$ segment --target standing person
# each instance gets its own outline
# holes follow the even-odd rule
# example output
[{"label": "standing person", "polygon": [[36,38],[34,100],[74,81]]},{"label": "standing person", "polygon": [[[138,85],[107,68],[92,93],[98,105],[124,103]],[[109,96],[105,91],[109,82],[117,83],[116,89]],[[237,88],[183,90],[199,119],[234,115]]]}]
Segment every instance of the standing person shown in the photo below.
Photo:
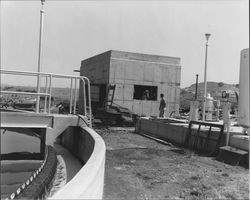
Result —
[{"label": "standing person", "polygon": [[147,90],[145,90],[143,94],[142,100],[149,100],[149,91]]},{"label": "standing person", "polygon": [[164,110],[166,106],[166,103],[164,99],[164,94],[160,94],[160,99],[161,97],[159,110],[160,112],[159,117],[164,117]]}]

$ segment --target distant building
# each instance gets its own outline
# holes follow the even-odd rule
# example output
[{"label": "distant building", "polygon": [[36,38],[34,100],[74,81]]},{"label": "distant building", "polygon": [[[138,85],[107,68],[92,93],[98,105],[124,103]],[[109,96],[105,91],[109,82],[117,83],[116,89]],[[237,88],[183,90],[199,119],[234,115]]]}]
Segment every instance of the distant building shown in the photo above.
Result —
[{"label": "distant building", "polygon": [[180,85],[181,71],[180,58],[174,57],[163,56],[117,51],[112,50],[92,57],[82,61],[81,66],[80,74],[89,78],[91,83],[91,96],[93,104],[99,106],[103,105],[103,102],[107,93],[108,85],[116,85],[113,102],[121,106],[129,109],[139,115],[144,114],[148,116],[158,116],[159,112],[159,108],[160,94],[163,93],[167,104],[167,117],[173,111],[178,112],[179,108],[180,92]]}]

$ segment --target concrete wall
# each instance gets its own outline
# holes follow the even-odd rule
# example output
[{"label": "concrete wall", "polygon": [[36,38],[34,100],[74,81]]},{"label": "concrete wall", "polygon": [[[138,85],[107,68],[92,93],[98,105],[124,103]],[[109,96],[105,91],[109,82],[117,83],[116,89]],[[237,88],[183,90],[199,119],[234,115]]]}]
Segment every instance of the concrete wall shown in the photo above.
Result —
[{"label": "concrete wall", "polygon": [[50,199],[102,199],[104,184],[105,158],[105,154],[106,148],[104,142],[100,136],[92,129],[88,127],[70,127],[62,134],[62,143],[75,155],[85,164],[77,174],[62,188]]},{"label": "concrete wall", "polygon": [[[166,120],[165,121],[148,119],[141,118],[137,123],[136,127],[136,131],[139,133],[144,134],[151,136],[177,144],[183,146],[184,144],[188,128],[188,124],[175,123],[171,123]],[[218,138],[219,131],[217,130],[213,130],[211,134],[209,143],[208,148],[208,150],[212,150],[211,151],[215,149],[216,144],[214,140]],[[205,137],[207,134],[208,130],[202,130],[201,128],[200,136],[198,140],[198,147],[204,144],[204,139],[201,139],[201,137]],[[226,143],[226,133],[224,132],[219,146],[224,146]],[[189,146],[192,147],[194,141],[194,137],[189,138]],[[241,134],[242,133],[231,132],[230,135],[232,136],[237,134]],[[231,138],[229,142],[230,144],[231,140]]]},{"label": "concrete wall", "polygon": [[[82,61],[81,74],[88,77],[92,83],[116,84],[116,88],[114,98],[114,103],[128,108],[138,114],[143,114],[155,116],[158,116],[159,112],[158,107],[159,109],[160,94],[163,93],[166,101],[168,114],[175,110],[179,110],[181,67],[180,62],[180,58],[134,53],[130,53],[113,50]],[[157,93],[157,100],[155,101],[150,100],[146,101],[133,99],[134,91],[134,85],[156,86],[158,88]]]},{"label": "concrete wall", "polygon": [[91,83],[108,83],[109,75],[110,56],[111,52],[109,51],[92,57],[82,61],[81,64],[80,75],[88,77]]},{"label": "concrete wall", "polygon": [[[116,51],[111,51],[110,68],[110,73],[109,84],[116,84],[116,90],[114,98],[114,102],[120,105],[128,108],[138,114],[143,114],[155,116],[159,115],[159,109],[160,94],[163,93],[167,104],[167,108],[170,114],[173,110],[179,110],[180,78],[181,67],[180,64],[180,58],[169,57],[152,55],[133,53],[124,52]],[[134,85],[156,86],[158,88],[157,95],[157,101],[148,100],[146,101],[133,99],[134,91]]]},{"label": "concrete wall", "polygon": [[[53,144],[58,136],[62,134],[65,130],[67,130],[69,126],[80,126],[78,125],[84,126],[88,126],[81,121],[83,120],[79,120],[79,116],[75,115],[70,115],[72,114],[67,115],[57,114],[53,114],[49,116],[53,118],[52,128],[48,127],[46,131],[46,145],[52,145],[53,147]],[[87,122],[87,117],[83,116],[80,117],[84,118]]]},{"label": "concrete wall", "polygon": [[[110,55],[112,53],[109,51],[104,53],[103,53],[89,58],[82,61],[81,62],[80,75],[89,78],[91,84],[108,84],[109,76]],[[84,106],[83,97],[84,96],[83,91],[83,85],[84,84],[80,83],[79,90],[79,110],[82,111],[84,110]],[[95,98],[99,96],[96,94],[96,90],[92,89],[94,90],[91,90],[91,96],[95,97]]]}]

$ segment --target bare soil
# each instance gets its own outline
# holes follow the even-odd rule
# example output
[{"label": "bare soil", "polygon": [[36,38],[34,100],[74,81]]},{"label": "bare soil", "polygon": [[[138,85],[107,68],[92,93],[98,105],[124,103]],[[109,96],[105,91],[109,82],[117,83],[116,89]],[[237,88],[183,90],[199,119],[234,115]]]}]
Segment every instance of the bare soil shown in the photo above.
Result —
[{"label": "bare soil", "polygon": [[249,170],[239,166],[233,166],[222,163],[211,157],[204,157],[197,155],[186,149],[179,148],[173,145],[165,145],[137,134],[134,132],[134,128],[104,127],[94,128],[103,138],[106,144],[106,164],[105,177],[104,200],[135,199],[224,199],[249,199]]}]

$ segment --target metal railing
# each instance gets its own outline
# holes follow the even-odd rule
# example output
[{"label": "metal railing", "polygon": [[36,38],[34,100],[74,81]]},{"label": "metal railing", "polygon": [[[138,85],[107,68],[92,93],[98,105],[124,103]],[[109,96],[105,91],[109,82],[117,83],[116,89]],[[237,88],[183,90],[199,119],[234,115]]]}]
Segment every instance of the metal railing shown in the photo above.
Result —
[{"label": "metal railing", "polygon": [[[76,114],[77,89],[77,80],[82,81],[83,85],[83,100],[82,98],[84,105],[83,104],[84,111],[84,115],[88,117],[89,119],[89,125],[92,126],[92,118],[91,120],[92,114],[91,107],[90,86],[90,82],[88,78],[83,76],[78,76],[66,75],[50,73],[34,72],[25,71],[7,70],[2,70],[1,68],[0,72],[1,74],[16,75],[33,76],[39,78],[45,78],[45,92],[35,92],[37,93],[28,92],[12,91],[0,90],[1,94],[8,94],[29,95],[35,96],[37,97],[36,106],[36,113],[40,113],[40,100],[39,102],[40,96],[44,96],[45,97],[44,108],[44,113],[46,113],[50,114],[51,113],[51,109],[52,89],[53,89],[52,84],[52,79],[54,78],[58,78],[69,79],[70,81],[70,108],[69,113]],[[86,99],[86,84],[87,86],[88,100],[87,102]],[[40,91],[41,86],[39,84],[39,88],[38,91]],[[74,90],[73,87],[73,83],[74,85]],[[48,106],[48,110],[47,112],[47,108]],[[72,109],[73,107],[73,111],[72,113]],[[88,105],[87,104],[88,101]],[[87,109],[88,106],[88,110]]]}]

